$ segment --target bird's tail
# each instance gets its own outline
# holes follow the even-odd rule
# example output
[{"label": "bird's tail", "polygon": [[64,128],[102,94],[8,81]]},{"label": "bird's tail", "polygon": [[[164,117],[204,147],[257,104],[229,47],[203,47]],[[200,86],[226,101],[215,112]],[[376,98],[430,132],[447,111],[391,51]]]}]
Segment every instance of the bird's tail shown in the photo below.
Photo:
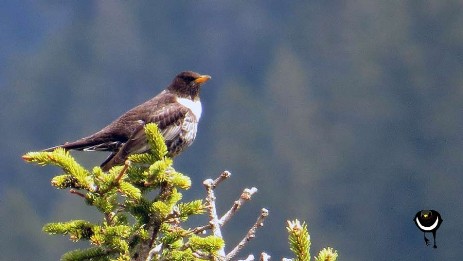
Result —
[{"label": "bird's tail", "polygon": [[62,146],[64,145],[57,145],[59,146],[55,146],[41,150],[44,152],[50,152],[54,151],[54,150],[59,148],[63,148]]},{"label": "bird's tail", "polygon": [[86,150],[90,151],[101,150],[108,150],[107,145],[104,149],[102,148],[98,149],[99,147],[99,142],[95,140],[91,140],[87,138],[84,138],[79,140],[71,142],[67,142],[63,144],[44,149],[43,151],[48,152],[50,152],[58,148],[62,148],[66,150]]}]

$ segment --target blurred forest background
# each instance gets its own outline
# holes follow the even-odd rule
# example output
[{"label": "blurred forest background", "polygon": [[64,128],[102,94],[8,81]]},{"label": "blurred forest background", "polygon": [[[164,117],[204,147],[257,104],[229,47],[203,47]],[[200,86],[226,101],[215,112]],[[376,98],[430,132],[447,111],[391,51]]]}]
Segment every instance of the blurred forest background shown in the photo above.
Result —
[{"label": "blurred forest background", "polygon": [[[76,197],[50,187],[50,178],[60,170],[25,164],[20,158],[22,154],[79,138],[98,130],[132,107],[152,97],[164,88],[179,71],[190,70],[212,75],[213,79],[204,86],[202,94],[203,113],[196,142],[175,161],[176,169],[192,177],[194,187],[183,198],[191,199],[205,196],[202,181],[227,169],[234,175],[218,189],[219,210],[226,211],[244,187],[257,186],[259,190],[254,199],[240,211],[224,231],[229,248],[235,245],[254,221],[263,206],[271,211],[265,225],[242,254],[268,252],[276,260],[289,255],[284,220],[295,218],[307,221],[311,233],[313,254],[326,245],[339,249],[341,260],[456,260],[462,254],[463,236],[463,34],[463,2],[455,0],[347,1],[30,1],[1,1],[0,6],[0,167],[0,251],[2,260],[56,260],[65,252],[78,246],[59,236],[48,236],[40,231],[45,222],[94,217],[94,213]],[[414,226],[413,217],[418,210],[433,208],[442,214],[444,222],[437,234],[437,250],[425,246],[422,233]],[[106,156],[99,153],[72,153],[88,167],[99,164]]]}]

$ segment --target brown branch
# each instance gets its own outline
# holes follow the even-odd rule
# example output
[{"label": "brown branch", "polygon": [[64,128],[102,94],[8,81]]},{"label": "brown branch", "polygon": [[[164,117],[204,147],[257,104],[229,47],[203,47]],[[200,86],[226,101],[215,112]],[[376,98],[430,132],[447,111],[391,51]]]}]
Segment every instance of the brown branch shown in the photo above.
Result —
[{"label": "brown branch", "polygon": [[253,194],[257,193],[257,188],[253,187],[251,189],[245,188],[247,189],[244,189],[239,199],[235,201],[230,210],[229,210],[220,218],[219,223],[222,226],[229,221],[236,212],[244,203],[246,201],[250,200]]},{"label": "brown branch", "polygon": [[[205,201],[206,201],[206,209],[208,213],[209,217],[209,223],[214,236],[218,237],[222,239],[223,239],[222,234],[220,228],[219,219],[217,213],[216,206],[215,202],[216,198],[214,194],[214,187],[224,179],[219,178],[215,180],[219,182],[216,182],[211,179],[208,179],[203,182],[204,187],[205,186],[207,194]],[[224,257],[225,255],[225,251],[223,246],[219,251],[219,256]],[[220,176],[223,176],[223,172],[222,175]]]},{"label": "brown branch", "polygon": [[86,199],[86,196],[82,193],[74,189],[70,189],[69,192],[72,194],[74,194],[83,198]]},{"label": "brown branch", "polygon": [[[146,231],[152,235],[149,239],[143,240],[137,246],[137,250],[133,253],[135,253],[136,258],[132,258],[132,260],[137,261],[145,261],[153,247],[155,248],[154,244],[157,236],[161,227],[161,225],[164,220],[162,220],[150,214],[150,218],[145,227]],[[172,187],[168,186],[166,183],[162,183],[160,190],[158,194],[153,201],[154,202],[158,200],[167,200],[167,199],[171,193]]]},{"label": "brown branch", "polygon": [[211,224],[208,224],[206,225],[194,228],[192,231],[193,234],[200,234],[204,232],[204,231],[212,228]]},{"label": "brown branch", "polygon": [[116,182],[119,183],[119,182],[123,176],[124,175],[131,164],[131,161],[130,160],[126,160],[123,168],[120,172],[116,178]]},{"label": "brown branch", "polygon": [[[221,173],[219,177],[218,177],[214,180],[209,179],[204,181],[203,183],[206,188],[207,193],[206,202],[206,207],[208,211],[210,221],[214,220],[214,218],[218,218],[217,213],[213,214],[214,211],[210,208],[215,208],[215,197],[213,191],[218,185],[231,176],[231,174],[229,171],[225,171]],[[192,230],[192,233],[196,234],[200,234],[206,230],[214,228],[212,227],[214,226],[210,223],[208,224],[203,226],[197,227]],[[212,205],[207,202],[209,202],[213,203]]]},{"label": "brown branch", "polygon": [[226,171],[222,172],[220,176],[213,181],[212,184],[213,189],[214,189],[222,182],[227,179],[231,177],[231,173],[229,171]]},{"label": "brown branch", "polygon": [[255,223],[249,230],[245,237],[243,238],[233,250],[226,255],[226,260],[230,260],[234,258],[238,253],[246,244],[248,242],[254,238],[255,238],[255,235],[258,228],[263,226],[263,223],[265,219],[268,215],[269,213],[267,209],[263,208],[262,210],[261,208],[261,213],[257,219]]},{"label": "brown branch", "polygon": [[211,258],[215,258],[207,254],[203,253],[200,251],[196,251],[192,253],[194,257],[204,260],[214,260]]},{"label": "brown branch", "polygon": [[118,185],[123,176],[126,172],[129,167],[130,167],[131,163],[129,160],[126,160],[122,170],[119,173],[115,180],[115,182],[110,183],[108,187],[104,190],[99,191],[97,192],[101,195],[103,195],[112,189],[117,185]]}]

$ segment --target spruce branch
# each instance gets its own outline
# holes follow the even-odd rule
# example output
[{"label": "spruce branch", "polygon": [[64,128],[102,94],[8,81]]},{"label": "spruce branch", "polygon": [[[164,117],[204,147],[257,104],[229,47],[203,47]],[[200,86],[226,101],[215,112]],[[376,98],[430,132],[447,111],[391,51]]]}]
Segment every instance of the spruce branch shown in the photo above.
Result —
[{"label": "spruce branch", "polygon": [[[76,220],[62,223],[51,223],[44,226],[44,231],[53,234],[69,235],[72,240],[86,240],[99,247],[85,250],[77,250],[64,255],[64,259],[80,260],[101,259],[107,260],[115,258],[119,260],[145,260],[154,256],[148,254],[153,246],[161,245],[162,236],[167,236],[172,238],[169,244],[164,247],[169,251],[159,253],[160,259],[169,260],[176,257],[182,258],[188,256],[193,257],[192,246],[199,255],[214,257],[217,253],[215,249],[223,247],[222,239],[214,237],[194,238],[190,243],[193,233],[180,227],[181,222],[185,221],[192,215],[197,215],[203,213],[204,207],[201,200],[181,203],[182,194],[178,190],[190,188],[191,184],[190,178],[176,171],[172,166],[172,160],[166,156],[167,149],[162,136],[155,124],[148,124],[145,128],[145,133],[151,148],[151,152],[130,156],[123,166],[116,166],[104,173],[100,167],[96,167],[90,172],[77,163],[68,152],[63,149],[57,149],[51,152],[30,152],[23,156],[23,160],[41,165],[54,165],[60,167],[66,174],[52,178],[52,185],[59,189],[70,188],[69,192],[83,198],[88,204],[97,208],[102,214],[102,222],[98,224],[92,224],[85,221]],[[177,250],[180,240],[184,240],[191,246],[181,251]],[[158,190],[157,196],[152,200],[147,193],[153,190]],[[130,221],[129,216],[133,216],[134,222]],[[161,231],[163,225],[169,228]]]},{"label": "spruce branch", "polygon": [[43,227],[43,231],[49,234],[56,234],[69,235],[71,241],[77,241],[83,239],[90,239],[95,233],[96,225],[84,220],[72,220],[74,221],[64,222],[48,223]]},{"label": "spruce branch", "polygon": [[319,253],[317,257],[315,257],[315,261],[333,261],[337,260],[338,256],[338,255],[337,251],[332,248],[328,247],[323,249],[319,252]]},{"label": "spruce branch", "polygon": [[296,261],[310,261],[310,237],[308,232],[306,223],[300,223],[297,219],[293,221],[287,221],[287,230],[289,234],[288,238],[290,246],[290,250],[294,253],[296,257]]},{"label": "spruce branch", "polygon": [[79,249],[71,251],[65,254],[61,257],[61,261],[66,261],[85,260],[105,260],[104,258],[111,252],[101,247],[91,247],[93,248],[83,249]]},{"label": "spruce branch", "polygon": [[[226,213],[220,217],[217,212],[217,200],[214,190],[232,175],[229,171],[224,171],[215,179],[208,179],[203,182],[206,192],[205,199],[182,202],[182,191],[191,188],[191,178],[173,169],[173,160],[167,156],[167,149],[162,136],[155,124],[147,124],[144,130],[151,149],[148,153],[130,155],[124,166],[116,166],[105,172],[99,167],[95,167],[90,171],[76,162],[69,152],[59,148],[51,152],[29,152],[22,157],[26,161],[42,165],[54,165],[62,169],[65,173],[53,177],[51,184],[58,189],[69,189],[70,193],[82,198],[84,202],[101,212],[101,221],[93,223],[83,220],[73,220],[66,222],[47,223],[43,228],[45,233],[67,235],[73,241],[86,240],[95,247],[75,250],[62,255],[62,260],[132,260],[136,261],[189,260],[232,260],[256,235],[257,230],[262,227],[269,211],[263,208],[258,218],[237,245],[227,255],[224,247],[225,243],[221,228],[230,220],[237,215],[239,209],[257,193],[257,188],[245,188]],[[290,249],[296,254],[296,260],[310,260],[310,239],[305,222],[301,225],[299,221],[288,221]],[[185,226],[184,222],[194,215],[200,215],[205,213],[208,217],[208,223],[191,229]],[[338,255],[332,248],[325,248],[315,257],[316,261],[335,261]],[[270,256],[262,251],[259,260],[270,260]],[[255,260],[254,255],[248,255],[245,260]],[[207,230],[211,230],[212,235],[206,235]]]},{"label": "spruce branch", "polygon": [[94,185],[90,177],[90,173],[84,168],[74,160],[70,153],[61,148],[58,148],[51,152],[30,152],[21,157],[27,162],[36,163],[41,166],[50,165],[54,165],[59,167],[67,174],[71,175],[75,180],[76,185],[85,189],[92,190]]},{"label": "spruce branch", "polygon": [[[297,219],[293,221],[287,221],[288,238],[290,249],[294,254],[296,256],[295,261],[309,261],[311,257],[310,254],[310,244],[311,246],[310,236],[308,232],[307,225],[304,221],[302,224]],[[323,249],[319,252],[318,256],[314,258],[317,261],[336,261],[338,256],[337,251],[333,249],[328,247]],[[282,259],[285,260],[293,260],[291,259]]]},{"label": "spruce branch", "polygon": [[167,154],[168,150],[163,137],[159,130],[158,126],[154,123],[147,123],[144,128],[147,139],[147,140],[150,146],[151,151],[150,155],[154,156],[155,160],[153,161],[158,161],[163,159]]}]

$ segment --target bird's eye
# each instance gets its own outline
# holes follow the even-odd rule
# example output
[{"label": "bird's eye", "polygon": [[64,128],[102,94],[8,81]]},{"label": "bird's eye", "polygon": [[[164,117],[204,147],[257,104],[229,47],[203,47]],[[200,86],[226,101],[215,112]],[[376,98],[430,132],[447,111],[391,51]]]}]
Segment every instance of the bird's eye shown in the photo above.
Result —
[{"label": "bird's eye", "polygon": [[184,81],[188,83],[194,81],[195,79],[195,78],[190,76],[187,76],[183,77]]}]

